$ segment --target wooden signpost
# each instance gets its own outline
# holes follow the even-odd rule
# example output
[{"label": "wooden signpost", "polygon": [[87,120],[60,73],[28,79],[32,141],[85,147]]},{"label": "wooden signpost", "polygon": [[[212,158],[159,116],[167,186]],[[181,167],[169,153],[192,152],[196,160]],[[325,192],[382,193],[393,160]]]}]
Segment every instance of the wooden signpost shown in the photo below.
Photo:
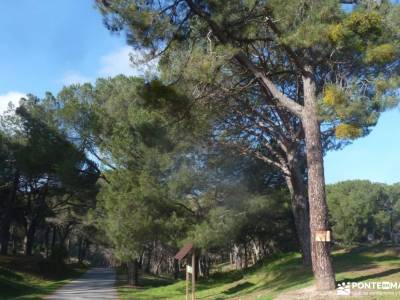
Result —
[{"label": "wooden signpost", "polygon": [[316,231],[315,238],[316,241],[319,242],[330,242],[331,240],[331,235],[330,231],[320,230],[321,231]]},{"label": "wooden signpost", "polygon": [[[190,244],[187,244],[182,248],[180,250],[175,256],[175,260],[176,258],[179,262],[180,261],[187,256],[190,252],[192,253],[191,258],[192,258],[191,267],[187,262],[186,267],[186,300],[189,300],[189,290],[190,274],[192,278],[192,295],[191,300],[195,300],[195,296],[196,274],[196,264],[195,251],[192,243],[188,243]],[[188,258],[187,261],[188,263]]]}]

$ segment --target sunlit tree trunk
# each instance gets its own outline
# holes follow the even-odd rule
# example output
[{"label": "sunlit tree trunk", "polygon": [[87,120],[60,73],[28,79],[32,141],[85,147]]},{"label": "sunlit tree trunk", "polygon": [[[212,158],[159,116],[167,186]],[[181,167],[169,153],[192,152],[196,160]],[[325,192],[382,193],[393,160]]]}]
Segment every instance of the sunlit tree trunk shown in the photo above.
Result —
[{"label": "sunlit tree trunk", "polygon": [[330,252],[330,243],[326,242],[317,242],[315,239],[316,232],[329,230],[328,215],[328,210],[326,200],[322,145],[321,140],[320,125],[318,119],[316,93],[316,87],[314,82],[311,68],[307,68],[308,74],[303,75],[304,99],[304,103],[305,109],[302,118],[302,122],[305,133],[308,174],[308,194],[310,210],[311,249],[313,271],[316,281],[316,286],[318,290],[330,290],[335,288],[335,278],[333,270]]}]

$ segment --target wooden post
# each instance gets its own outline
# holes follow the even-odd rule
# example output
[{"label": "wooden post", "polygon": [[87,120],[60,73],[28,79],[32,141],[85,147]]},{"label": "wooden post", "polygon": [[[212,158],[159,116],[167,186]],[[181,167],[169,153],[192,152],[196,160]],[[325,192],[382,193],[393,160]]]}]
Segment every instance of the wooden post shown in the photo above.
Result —
[{"label": "wooden post", "polygon": [[196,264],[195,255],[195,251],[193,248],[192,261],[192,300],[195,300],[195,283],[196,277],[195,279],[196,275],[195,277],[196,271]]},{"label": "wooden post", "polygon": [[186,300],[189,300],[189,273],[186,269]]},{"label": "wooden post", "polygon": [[[195,300],[195,291],[196,269],[196,265],[195,250],[193,246],[193,243],[189,243],[179,250],[179,251],[174,257],[178,262],[179,264],[179,261],[186,257],[187,261],[186,268],[186,300],[189,300],[189,274],[192,274],[192,300]],[[192,266],[189,266],[189,253],[192,253]]]},{"label": "wooden post", "polygon": [[189,300],[189,274],[187,268],[186,269],[186,300]]}]

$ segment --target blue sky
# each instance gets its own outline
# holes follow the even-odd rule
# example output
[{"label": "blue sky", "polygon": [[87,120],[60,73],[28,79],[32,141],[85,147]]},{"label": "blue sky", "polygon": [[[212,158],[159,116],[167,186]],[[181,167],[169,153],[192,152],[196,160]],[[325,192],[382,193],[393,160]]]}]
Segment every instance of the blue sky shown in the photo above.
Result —
[{"label": "blue sky", "polygon": [[[124,36],[112,35],[104,28],[100,14],[94,8],[92,0],[20,0],[16,1],[0,1],[1,16],[0,21],[0,111],[4,110],[9,101],[16,103],[20,97],[27,93],[31,93],[41,96],[47,91],[57,93],[64,85],[94,80],[98,77],[112,76],[122,73],[129,75],[138,74],[130,65],[129,58],[130,49],[126,46]],[[400,182],[400,110],[396,109],[383,115],[377,126],[369,136],[356,141],[343,150],[329,153],[325,158],[326,178],[328,183],[349,179],[368,179],[373,181],[389,183]]]},{"label": "blue sky", "polygon": [[332,183],[349,179],[367,179],[376,182],[390,183],[400,182],[400,110],[397,108],[383,114],[382,115],[377,125],[368,136],[357,140],[342,150],[331,152],[326,155],[325,160],[325,171],[327,183]]}]

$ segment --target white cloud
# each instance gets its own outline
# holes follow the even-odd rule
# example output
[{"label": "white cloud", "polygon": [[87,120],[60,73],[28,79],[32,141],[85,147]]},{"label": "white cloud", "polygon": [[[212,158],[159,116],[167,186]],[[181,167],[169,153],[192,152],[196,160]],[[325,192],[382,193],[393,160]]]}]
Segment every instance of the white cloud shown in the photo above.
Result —
[{"label": "white cloud", "polygon": [[19,106],[19,102],[21,98],[26,97],[26,94],[19,92],[13,91],[11,91],[5,94],[1,95],[0,96],[0,114],[3,114],[8,108],[10,101],[15,107]]},{"label": "white cloud", "polygon": [[[122,74],[129,76],[141,76],[150,73],[154,74],[157,70],[158,61],[152,61],[148,63],[140,63],[140,60],[143,59],[144,54],[136,50],[133,50],[130,46],[126,46],[119,49],[101,57],[100,60],[100,68],[97,75],[104,77],[112,77],[117,75]],[[133,64],[131,60],[131,55],[135,63]]]},{"label": "white cloud", "polygon": [[99,66],[92,77],[85,76],[78,72],[71,71],[66,73],[60,81],[63,85],[80,84],[89,82],[93,83],[95,81],[95,77],[113,77],[122,74],[128,76],[142,76],[151,77],[157,74],[158,59],[155,59],[149,62],[145,63],[143,61],[144,54],[142,52],[135,50],[128,46],[124,46],[100,57],[99,62]]},{"label": "white cloud", "polygon": [[67,72],[61,80],[60,80],[62,84],[67,85],[77,84],[81,84],[89,82],[92,82],[92,79],[86,76],[80,74],[76,72]]},{"label": "white cloud", "polygon": [[137,75],[137,70],[134,69],[130,60],[130,55],[131,49],[128,47],[124,47],[101,57],[100,60],[100,68],[98,72],[100,76],[108,77],[112,77],[121,74],[131,76]]}]

